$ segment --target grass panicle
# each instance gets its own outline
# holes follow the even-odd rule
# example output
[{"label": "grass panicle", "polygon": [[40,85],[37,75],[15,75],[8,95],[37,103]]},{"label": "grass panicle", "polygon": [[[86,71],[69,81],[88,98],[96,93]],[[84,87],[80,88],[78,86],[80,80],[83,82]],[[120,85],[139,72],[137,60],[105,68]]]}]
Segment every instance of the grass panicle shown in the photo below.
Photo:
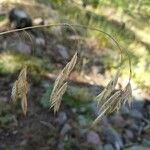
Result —
[{"label": "grass panicle", "polygon": [[55,81],[53,90],[52,91],[50,98],[51,107],[49,108],[52,108],[53,106],[54,110],[54,115],[57,111],[58,112],[61,102],[62,97],[65,92],[67,88],[67,81],[66,81],[68,78],[70,74],[74,68],[77,61],[77,52],[76,52],[69,63],[67,63],[67,64],[61,72]]},{"label": "grass panicle", "polygon": [[26,115],[27,111],[27,95],[28,89],[27,74],[27,67],[24,67],[21,71],[19,75],[17,80],[15,82],[12,88],[11,97],[12,100],[14,104],[20,99],[21,100],[21,104],[22,110],[24,115]]},{"label": "grass panicle", "polygon": [[130,82],[130,79],[124,90],[121,89],[117,90],[115,89],[117,84],[120,72],[120,68],[119,68],[116,73],[114,77],[112,79],[107,85],[106,88],[94,99],[97,101],[98,105],[100,111],[98,116],[93,123],[94,126],[103,116],[108,114],[119,110],[121,106],[127,102],[128,102],[129,106],[131,105],[132,99],[132,90]]}]

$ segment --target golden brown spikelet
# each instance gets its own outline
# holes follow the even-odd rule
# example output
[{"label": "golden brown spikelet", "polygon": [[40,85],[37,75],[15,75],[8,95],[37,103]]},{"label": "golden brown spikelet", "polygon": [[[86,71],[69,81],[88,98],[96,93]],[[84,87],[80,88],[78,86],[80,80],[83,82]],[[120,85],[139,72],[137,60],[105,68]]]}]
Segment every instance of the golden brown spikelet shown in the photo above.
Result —
[{"label": "golden brown spikelet", "polygon": [[14,103],[17,103],[15,102],[19,99],[21,100],[21,104],[24,115],[26,115],[27,109],[27,95],[28,89],[27,74],[27,67],[24,67],[21,71],[18,78],[15,82],[13,86],[11,94],[11,98]]},{"label": "golden brown spikelet", "polygon": [[69,63],[66,65],[59,75],[55,81],[53,90],[52,91],[50,98],[51,107],[50,108],[54,107],[54,113],[56,113],[59,109],[61,102],[62,97],[65,92],[67,87],[67,83],[66,81],[68,78],[71,72],[74,68],[77,61],[77,52],[76,52]]},{"label": "golden brown spikelet", "polygon": [[57,111],[58,112],[61,102],[63,94],[64,94],[67,88],[67,81],[59,90],[58,92],[57,90],[57,94],[56,92],[53,98],[53,100],[51,106],[52,107],[54,107],[54,115]]},{"label": "golden brown spikelet", "polygon": [[27,111],[27,97],[28,96],[24,95],[21,100],[21,104],[22,110],[24,115],[26,115]]},{"label": "golden brown spikelet", "polygon": [[11,94],[11,98],[14,104],[16,102],[18,95],[18,91],[17,93],[18,89],[17,90],[18,87],[18,83],[17,79],[13,85]]},{"label": "golden brown spikelet", "polygon": [[127,101],[129,105],[130,107],[131,105],[131,103],[133,99],[132,96],[132,90],[130,82],[126,85],[126,86],[123,92],[122,97],[124,103]]},{"label": "golden brown spikelet", "polygon": [[95,125],[103,116],[104,115],[111,113],[115,111],[118,111],[123,104],[127,101],[128,101],[129,105],[131,105],[132,99],[132,90],[130,82],[127,84],[124,90],[118,89],[120,90],[115,90],[115,88],[117,84],[120,72],[120,68],[119,68],[116,73],[113,79],[108,83],[106,87],[95,99],[97,101],[99,109],[100,109],[100,113],[98,117],[95,120],[93,124]]},{"label": "golden brown spikelet", "polygon": [[120,72],[120,68],[119,68],[116,73],[112,80],[108,83],[106,87],[95,99],[98,103],[98,105],[103,105],[103,102],[104,104],[106,100],[109,96],[110,98],[110,95],[115,89],[119,76]]},{"label": "golden brown spikelet", "polygon": [[121,91],[119,91],[121,90],[117,91],[113,94],[107,99],[106,100],[100,108],[100,113],[98,117],[97,117],[93,123],[94,126],[98,121],[101,121],[99,120],[103,117],[102,116],[112,112],[116,110],[119,102],[119,99],[121,95]]}]

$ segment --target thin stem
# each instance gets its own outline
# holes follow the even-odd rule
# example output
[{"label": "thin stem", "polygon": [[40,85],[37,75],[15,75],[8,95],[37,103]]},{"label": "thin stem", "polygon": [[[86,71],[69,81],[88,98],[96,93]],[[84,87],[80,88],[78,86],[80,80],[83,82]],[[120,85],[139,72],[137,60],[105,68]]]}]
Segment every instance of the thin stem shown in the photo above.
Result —
[{"label": "thin stem", "polygon": [[[118,48],[120,52],[120,65],[122,62],[122,51],[123,51],[120,46],[116,39],[112,36],[104,31],[101,30],[94,27],[84,26],[86,25],[72,24],[63,23],[59,23],[57,24],[41,25],[34,26],[22,28],[20,29],[15,29],[3,32],[0,33],[0,36],[3,35],[19,31],[33,29],[46,27],[59,26],[68,26],[72,28],[73,29],[72,27],[75,26],[73,27],[78,27],[88,29],[97,31],[102,33],[106,35],[111,39],[112,39],[114,43],[115,43]],[[132,75],[131,63],[131,60],[127,51],[126,49],[125,51],[128,57],[129,61],[129,66],[130,70],[129,81],[129,83]],[[76,32],[74,29],[75,33],[76,33]]]}]

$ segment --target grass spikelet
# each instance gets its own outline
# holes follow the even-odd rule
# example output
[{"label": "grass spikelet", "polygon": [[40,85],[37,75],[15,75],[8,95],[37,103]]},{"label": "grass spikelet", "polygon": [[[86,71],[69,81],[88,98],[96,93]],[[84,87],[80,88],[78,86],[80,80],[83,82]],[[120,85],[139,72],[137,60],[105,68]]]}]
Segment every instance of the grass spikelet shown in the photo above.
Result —
[{"label": "grass spikelet", "polygon": [[54,107],[54,115],[57,111],[58,112],[61,102],[63,94],[64,94],[67,88],[67,81],[59,90],[57,93],[55,93],[51,106],[52,107]]},{"label": "grass spikelet", "polygon": [[100,113],[98,117],[97,117],[93,123],[94,126],[99,120],[100,122],[100,118],[101,119],[103,115],[110,113],[115,110],[116,110],[116,109],[118,105],[117,105],[119,101],[118,100],[118,99],[121,95],[121,91],[119,91],[121,90],[117,91],[111,96],[109,96],[111,97],[107,99],[101,107],[100,109]]},{"label": "grass spikelet", "polygon": [[14,104],[15,102],[16,104],[16,102],[19,98],[21,101],[22,110],[24,115],[26,115],[27,109],[27,95],[28,89],[27,74],[27,67],[24,67],[21,71],[18,77],[18,78],[15,82],[13,86],[11,94],[11,98]]},{"label": "grass spikelet", "polygon": [[21,104],[22,110],[24,115],[26,115],[27,109],[27,97],[28,96],[24,95],[21,100]]},{"label": "grass spikelet", "polygon": [[65,92],[67,87],[67,83],[66,81],[68,78],[71,72],[74,68],[77,61],[77,52],[76,52],[69,63],[66,65],[59,75],[55,81],[53,90],[52,91],[50,98],[51,107],[50,108],[54,107],[54,113],[56,113],[59,109],[61,102],[62,97]]},{"label": "grass spikelet", "polygon": [[132,90],[130,82],[126,85],[126,86],[123,92],[122,98],[124,103],[127,101],[129,105],[130,107],[133,99],[132,96]]},{"label": "grass spikelet", "polygon": [[18,82],[17,79],[13,85],[11,94],[11,98],[14,104],[15,103],[16,103],[18,92],[17,94],[18,88],[17,90],[18,84]]},{"label": "grass spikelet", "polygon": [[98,103],[98,105],[103,105],[108,97],[110,97],[110,95],[115,89],[119,76],[120,72],[120,68],[119,68],[116,73],[112,80],[108,83],[106,87],[95,99]]}]

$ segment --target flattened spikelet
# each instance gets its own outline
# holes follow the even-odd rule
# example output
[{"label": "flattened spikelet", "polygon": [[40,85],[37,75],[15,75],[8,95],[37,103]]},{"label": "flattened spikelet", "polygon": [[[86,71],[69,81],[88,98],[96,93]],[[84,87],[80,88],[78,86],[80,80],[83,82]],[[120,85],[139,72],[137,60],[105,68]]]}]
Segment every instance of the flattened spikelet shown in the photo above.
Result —
[{"label": "flattened spikelet", "polygon": [[127,101],[130,107],[133,99],[132,96],[132,90],[130,82],[126,85],[126,86],[124,90],[124,92],[122,96],[122,98],[125,104],[126,100]]},{"label": "flattened spikelet", "polygon": [[61,102],[63,94],[64,94],[67,88],[67,81],[59,90],[54,96],[53,99],[51,106],[52,107],[54,107],[54,115],[57,111],[58,112]]},{"label": "flattened spikelet", "polygon": [[106,87],[107,90],[112,91],[115,89],[119,76],[120,72],[120,68],[119,67],[115,75],[111,81],[110,81]]},{"label": "flattened spikelet", "polygon": [[101,119],[103,115],[110,113],[116,110],[117,107],[119,102],[118,99],[121,95],[121,91],[119,91],[121,90],[117,91],[111,96],[109,97],[111,98],[106,99],[106,100],[103,104],[100,109],[100,113],[98,117],[97,117],[93,123],[94,126],[99,120],[100,122],[100,118]]},{"label": "flattened spikelet", "polygon": [[18,91],[17,87],[19,86],[17,85],[18,83],[17,79],[16,81],[13,85],[11,94],[11,98],[14,104],[16,102],[18,93],[17,91]]},{"label": "flattened spikelet", "polygon": [[[51,107],[50,108],[54,107],[54,113],[56,113],[59,109],[61,102],[62,97],[66,90],[67,86],[67,82],[66,81],[68,78],[71,72],[74,68],[77,61],[77,52],[76,52],[69,63],[66,65],[59,75],[55,81],[53,90],[52,91],[50,98]],[[64,83],[65,81],[66,83]]]},{"label": "flattened spikelet", "polygon": [[112,80],[108,83],[106,87],[95,99],[98,103],[98,105],[103,105],[107,98],[110,97],[111,94],[115,89],[119,76],[120,72],[120,68],[119,68],[116,73]]},{"label": "flattened spikelet", "polygon": [[18,78],[15,82],[13,86],[11,94],[11,98],[14,103],[17,103],[15,102],[19,99],[21,100],[21,104],[22,108],[24,114],[26,114],[27,110],[27,95],[28,89],[27,74],[27,69],[25,66],[21,71]]},{"label": "flattened spikelet", "polygon": [[21,103],[22,110],[24,115],[26,115],[27,111],[27,98],[25,94],[22,98]]}]

